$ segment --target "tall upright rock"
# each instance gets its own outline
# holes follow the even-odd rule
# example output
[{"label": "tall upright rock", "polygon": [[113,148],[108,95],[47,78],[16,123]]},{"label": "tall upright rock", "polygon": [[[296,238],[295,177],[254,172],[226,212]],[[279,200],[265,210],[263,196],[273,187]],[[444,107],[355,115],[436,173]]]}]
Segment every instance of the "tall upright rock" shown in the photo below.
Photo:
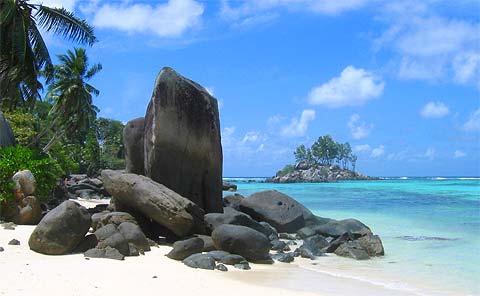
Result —
[{"label": "tall upright rock", "polygon": [[144,143],[144,151],[145,175],[189,199],[208,212],[222,212],[222,153],[218,105],[216,99],[209,94],[206,89],[195,82],[182,76],[169,67],[165,67],[161,71],[156,80],[151,100],[148,106],[145,118]]},{"label": "tall upright rock", "polygon": [[12,146],[16,145],[15,144],[15,138],[12,129],[1,110],[0,113],[0,148]]},{"label": "tall upright rock", "polygon": [[144,139],[145,119],[142,117],[131,120],[127,123],[124,128],[123,133],[123,138],[125,150],[125,158],[126,170],[128,173],[132,173],[141,175],[145,175],[144,162]]}]

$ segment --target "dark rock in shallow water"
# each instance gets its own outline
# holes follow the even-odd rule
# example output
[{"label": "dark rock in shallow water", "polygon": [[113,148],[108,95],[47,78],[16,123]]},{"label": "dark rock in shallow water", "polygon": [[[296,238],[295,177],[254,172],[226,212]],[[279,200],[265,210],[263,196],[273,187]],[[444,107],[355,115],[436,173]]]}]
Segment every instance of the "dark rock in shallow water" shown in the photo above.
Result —
[{"label": "dark rock in shallow water", "polygon": [[237,185],[226,182],[223,182],[222,185],[222,190],[225,191],[231,191],[229,192],[237,191]]},{"label": "dark rock in shallow water", "polygon": [[302,246],[294,250],[293,255],[296,257],[300,256],[300,257],[309,259],[313,260],[316,258],[315,256],[310,249],[302,245]]},{"label": "dark rock in shallow water", "polygon": [[383,256],[384,254],[384,250],[382,242],[379,236],[375,235],[369,234],[358,239],[358,241],[363,248],[365,249],[369,256],[373,257],[378,256]]},{"label": "dark rock in shallow water", "polygon": [[298,202],[286,195],[277,191],[264,191],[253,194],[247,198],[243,199],[240,204],[240,209],[258,221],[263,221],[267,222],[280,232],[295,232],[305,226],[305,222],[302,208]]},{"label": "dark rock in shallow water", "polygon": [[224,207],[229,207],[233,208],[238,211],[240,210],[239,207],[241,201],[244,197],[242,195],[238,194],[232,194],[234,195],[230,195],[223,198],[223,201]]},{"label": "dark rock in shallow water", "polygon": [[327,253],[332,253],[342,244],[346,242],[354,240],[355,238],[350,232],[346,232],[337,238],[329,242],[329,245],[323,250]]},{"label": "dark rock in shallow water", "polygon": [[102,175],[106,190],[117,200],[123,204],[136,210],[157,223],[167,228],[179,236],[183,236],[195,233],[204,233],[203,210],[189,200],[180,195],[161,184],[157,183],[146,177],[138,175],[125,173],[109,170],[103,170]]},{"label": "dark rock in shallow water", "polygon": [[200,253],[203,251],[204,245],[203,240],[199,238],[195,237],[186,240],[178,241],[173,244],[173,248],[166,256],[172,259],[177,260],[182,260],[194,254]]},{"label": "dark rock in shallow water", "polygon": [[107,246],[106,248],[102,249],[94,248],[86,251],[84,254],[85,257],[94,258],[101,258],[119,260],[124,260],[124,255],[120,253],[117,249]]},{"label": "dark rock in shallow water", "polygon": [[86,209],[73,201],[65,201],[57,207],[49,212],[39,223],[31,235],[29,241],[29,247],[34,251],[49,255],[61,255],[70,253],[82,241],[89,229],[91,224],[90,215]]},{"label": "dark rock in shallow water", "polygon": [[329,245],[328,241],[322,236],[320,235],[315,235],[305,239],[303,244],[302,247],[309,249],[312,253],[312,254],[316,256],[320,256],[324,254],[323,249]]},{"label": "dark rock in shallow water", "polygon": [[145,118],[141,117],[132,120],[127,123],[124,128],[123,133],[123,141],[125,149],[125,158],[126,172],[131,173],[142,175],[145,175],[144,162],[144,140]]},{"label": "dark rock in shallow water", "polygon": [[342,244],[336,249],[334,253],[339,256],[352,258],[358,260],[365,260],[370,258],[367,252],[361,245],[358,241],[349,241]]},{"label": "dark rock in shallow water", "polygon": [[294,234],[284,233],[279,233],[279,237],[280,239],[291,240],[296,240],[296,236]]},{"label": "dark rock in shallow water", "polygon": [[228,271],[228,269],[225,265],[221,264],[219,264],[215,266],[215,269],[222,271]]},{"label": "dark rock in shallow water", "polygon": [[319,225],[313,228],[317,234],[325,236],[330,236],[336,238],[349,231],[353,236],[357,238],[368,234],[372,234],[370,228],[358,220],[354,219],[346,219],[344,220],[336,221],[334,220],[322,225]]},{"label": "dark rock in shallow water", "polygon": [[294,257],[295,257],[293,252],[289,252],[291,253],[279,253],[272,256],[273,259],[277,261],[285,263],[289,263],[294,261]]},{"label": "dark rock in shallow water", "polygon": [[164,185],[181,195],[189,199],[207,212],[222,212],[222,152],[219,116],[217,101],[200,85],[182,76],[169,67],[165,67],[161,71],[156,80],[151,100],[146,111],[144,136],[145,150],[145,173],[151,179]]},{"label": "dark rock in shallow water", "polygon": [[182,262],[186,265],[193,268],[197,268],[210,270],[214,270],[215,268],[215,260],[210,256],[206,254],[194,254],[184,259]]},{"label": "dark rock in shallow water", "polygon": [[266,236],[259,232],[250,228],[243,226],[224,224],[215,229],[212,234],[212,238],[217,249],[240,255],[251,261],[255,261],[269,258],[270,243]]}]

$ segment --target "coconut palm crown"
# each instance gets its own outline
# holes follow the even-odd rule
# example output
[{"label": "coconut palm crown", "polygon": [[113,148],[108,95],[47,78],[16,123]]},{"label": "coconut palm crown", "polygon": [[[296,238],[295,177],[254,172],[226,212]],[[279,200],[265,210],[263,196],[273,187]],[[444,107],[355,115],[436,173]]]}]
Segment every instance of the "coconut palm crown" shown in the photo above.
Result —
[{"label": "coconut palm crown", "polygon": [[0,107],[10,110],[20,106],[29,108],[33,108],[36,100],[40,99],[40,92],[43,88],[39,78],[42,74],[48,83],[53,78],[53,66],[48,49],[40,32],[39,28],[78,43],[91,45],[97,40],[93,32],[93,28],[70,12],[62,8],[53,8],[37,4],[29,3],[29,0],[0,0]]}]

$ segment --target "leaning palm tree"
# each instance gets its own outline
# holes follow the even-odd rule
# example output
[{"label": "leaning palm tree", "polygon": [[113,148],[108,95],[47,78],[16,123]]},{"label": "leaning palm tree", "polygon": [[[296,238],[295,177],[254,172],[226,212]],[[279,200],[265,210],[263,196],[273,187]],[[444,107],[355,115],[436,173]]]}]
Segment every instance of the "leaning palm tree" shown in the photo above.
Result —
[{"label": "leaning palm tree", "polygon": [[93,28],[70,12],[62,8],[52,8],[38,4],[29,3],[28,0],[0,0],[0,106],[11,110],[19,106],[33,108],[36,100],[41,98],[39,92],[43,89],[38,77],[43,74],[48,82],[53,76],[53,65],[46,45],[40,33],[39,28],[57,35],[62,35],[66,38],[79,43],[91,45],[97,40],[93,33]]},{"label": "leaning palm tree", "polygon": [[93,103],[93,95],[98,96],[100,91],[87,82],[89,80],[102,69],[101,64],[95,64],[89,67],[88,60],[85,49],[81,48],[75,48],[74,51],[68,50],[67,54],[58,56],[60,63],[54,67],[54,76],[47,94],[47,98],[52,101],[53,106],[49,113],[53,119],[48,129],[55,128],[56,131],[53,137],[43,149],[45,153],[52,147],[54,143],[64,135],[70,133],[75,133],[84,138],[90,128],[96,119],[96,115],[99,110]]}]

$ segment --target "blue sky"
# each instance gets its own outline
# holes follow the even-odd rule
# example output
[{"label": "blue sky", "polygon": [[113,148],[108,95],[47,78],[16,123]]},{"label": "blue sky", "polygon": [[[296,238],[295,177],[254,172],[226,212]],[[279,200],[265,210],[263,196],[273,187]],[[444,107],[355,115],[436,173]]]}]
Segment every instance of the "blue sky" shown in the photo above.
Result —
[{"label": "blue sky", "polygon": [[[100,116],[126,121],[144,115],[151,95],[155,77],[163,66],[169,66],[206,87],[219,100],[222,132],[225,176],[270,176],[286,164],[294,162],[293,151],[300,144],[311,145],[319,135],[330,134],[338,141],[349,141],[358,157],[357,169],[363,173],[380,176],[480,176],[480,52],[479,5],[477,1],[464,1],[298,0],[258,0],[212,1],[178,0],[162,1],[48,0],[43,4],[55,6],[63,5],[93,25],[100,41],[88,50],[91,62],[101,62],[103,69],[92,82],[102,93],[94,102],[101,109]],[[52,55],[62,53],[75,45],[48,35],[46,39]]]}]

